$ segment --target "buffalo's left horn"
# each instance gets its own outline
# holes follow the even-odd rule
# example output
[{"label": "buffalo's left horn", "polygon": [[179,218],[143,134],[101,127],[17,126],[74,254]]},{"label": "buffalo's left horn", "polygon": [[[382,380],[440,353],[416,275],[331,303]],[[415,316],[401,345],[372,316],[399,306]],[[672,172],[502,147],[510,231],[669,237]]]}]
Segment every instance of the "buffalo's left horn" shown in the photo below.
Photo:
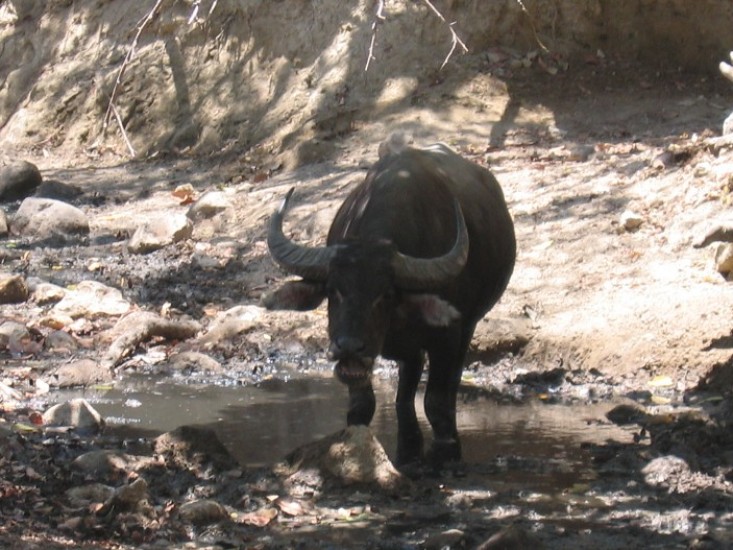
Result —
[{"label": "buffalo's left horn", "polygon": [[335,251],[329,247],[308,247],[296,244],[284,235],[282,227],[283,219],[288,207],[294,188],[290,188],[280,206],[273,214],[270,221],[267,241],[270,252],[276,263],[289,272],[309,280],[323,281],[327,279],[329,263]]},{"label": "buffalo's left horn", "polygon": [[393,261],[397,286],[407,290],[427,290],[439,288],[457,276],[463,269],[467,261],[469,248],[469,239],[465,220],[459,203],[455,200],[456,228],[456,239],[451,250],[444,255],[432,258],[418,258],[397,253]]}]

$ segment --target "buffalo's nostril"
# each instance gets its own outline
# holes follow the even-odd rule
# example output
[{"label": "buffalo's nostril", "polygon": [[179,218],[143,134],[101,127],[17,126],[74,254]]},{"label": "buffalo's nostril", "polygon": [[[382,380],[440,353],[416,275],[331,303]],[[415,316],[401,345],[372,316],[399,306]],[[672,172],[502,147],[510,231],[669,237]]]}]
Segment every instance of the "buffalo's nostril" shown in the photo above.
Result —
[{"label": "buffalo's nostril", "polygon": [[358,355],[364,352],[365,348],[364,342],[360,339],[355,337],[343,336],[335,339],[332,343],[330,351],[332,356],[336,358],[351,355]]}]

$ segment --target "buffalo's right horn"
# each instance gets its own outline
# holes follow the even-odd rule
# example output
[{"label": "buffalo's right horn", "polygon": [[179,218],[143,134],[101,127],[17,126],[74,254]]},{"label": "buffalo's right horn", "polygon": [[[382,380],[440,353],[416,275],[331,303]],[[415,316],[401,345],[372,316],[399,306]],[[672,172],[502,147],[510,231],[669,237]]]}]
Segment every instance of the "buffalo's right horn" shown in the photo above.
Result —
[{"label": "buffalo's right horn", "polygon": [[329,247],[308,247],[296,244],[284,235],[282,227],[283,219],[288,207],[294,188],[290,188],[280,206],[273,214],[270,221],[267,241],[269,250],[276,263],[289,272],[309,280],[323,281],[327,279],[329,263],[334,254],[335,250]]},{"label": "buffalo's right horn", "polygon": [[456,221],[456,237],[453,247],[444,255],[432,258],[418,258],[399,253],[394,256],[393,263],[397,285],[407,290],[429,290],[439,288],[455,278],[464,268],[468,257],[469,247],[469,240],[467,228],[460,204],[456,200],[454,206]]}]

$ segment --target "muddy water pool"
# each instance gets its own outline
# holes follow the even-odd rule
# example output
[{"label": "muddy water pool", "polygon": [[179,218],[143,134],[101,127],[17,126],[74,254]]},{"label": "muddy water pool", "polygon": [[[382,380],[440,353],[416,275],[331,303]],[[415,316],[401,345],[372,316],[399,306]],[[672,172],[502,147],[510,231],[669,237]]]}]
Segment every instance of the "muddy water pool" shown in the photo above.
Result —
[{"label": "muddy water pool", "polygon": [[[137,376],[124,379],[112,388],[58,392],[53,400],[60,401],[83,396],[104,416],[110,429],[129,437],[152,437],[183,425],[198,425],[212,428],[232,454],[243,466],[260,466],[278,461],[295,448],[343,428],[345,424],[347,397],[346,388],[332,378],[270,379],[254,385],[233,385],[216,383],[184,384],[165,378]],[[634,434],[608,422],[604,414],[613,407],[613,403],[577,404],[552,404],[536,399],[519,404],[506,404],[484,397],[471,397],[469,392],[459,396],[458,419],[465,461],[488,476],[501,478],[502,483],[540,491],[568,487],[595,477],[590,454],[585,450],[588,443],[602,444],[610,440],[629,442]],[[378,407],[371,426],[392,459],[396,444],[396,420],[394,410],[394,386],[392,380],[376,380]],[[424,433],[429,442],[429,427],[424,418],[419,394],[417,403]]]}]

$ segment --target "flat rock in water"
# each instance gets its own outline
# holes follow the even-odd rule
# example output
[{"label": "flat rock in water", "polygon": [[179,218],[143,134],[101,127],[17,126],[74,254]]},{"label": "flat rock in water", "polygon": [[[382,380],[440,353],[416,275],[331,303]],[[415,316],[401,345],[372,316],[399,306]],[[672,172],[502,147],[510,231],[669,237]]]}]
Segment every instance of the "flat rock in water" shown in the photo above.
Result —
[{"label": "flat rock in water", "polygon": [[38,168],[32,163],[25,161],[17,161],[4,166],[0,167],[0,202],[19,200],[28,197],[33,194],[35,190],[42,182],[42,177]]},{"label": "flat rock in water", "polygon": [[85,213],[73,206],[64,202],[52,199],[30,197],[25,199],[21,204],[18,210],[11,220],[11,230],[17,235],[45,238],[59,236],[87,235],[90,230],[89,221]]},{"label": "flat rock in water", "polygon": [[276,465],[276,473],[291,478],[298,478],[300,472],[309,472],[318,471],[324,480],[334,481],[343,485],[360,484],[390,492],[398,490],[410,483],[392,464],[380,442],[375,438],[367,426],[350,426],[345,429],[303,446],[290,453],[283,463]]},{"label": "flat rock in water", "polygon": [[190,238],[193,232],[193,223],[183,214],[173,214],[175,215],[162,216],[144,223],[138,228],[128,242],[127,247],[129,252],[137,254],[143,254],[155,251],[171,244]]},{"label": "flat rock in water", "polygon": [[64,298],[53,307],[52,313],[65,315],[72,318],[83,317],[98,317],[122,315],[130,310],[131,306],[129,302],[124,299],[120,291],[96,281],[87,280],[80,282],[73,290],[67,290]]},{"label": "flat rock in water", "polygon": [[6,304],[21,303],[27,300],[29,293],[28,287],[24,278],[19,275],[8,275],[0,274],[0,304]]},{"label": "flat rock in water", "polygon": [[82,429],[90,429],[96,431],[104,427],[105,423],[101,415],[84,399],[78,398],[53,406],[42,414],[44,425],[71,427]]}]

